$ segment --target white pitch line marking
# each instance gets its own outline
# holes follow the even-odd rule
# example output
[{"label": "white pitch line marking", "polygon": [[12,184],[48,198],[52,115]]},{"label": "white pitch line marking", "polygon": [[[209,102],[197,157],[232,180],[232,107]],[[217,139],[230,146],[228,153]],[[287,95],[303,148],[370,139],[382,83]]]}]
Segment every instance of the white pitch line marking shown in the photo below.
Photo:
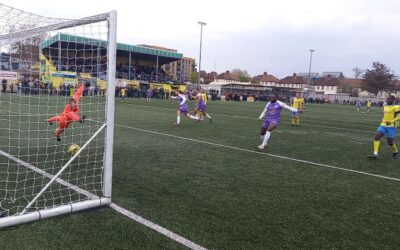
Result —
[{"label": "white pitch line marking", "polygon": [[144,132],[159,135],[190,141],[220,147],[245,152],[269,156],[276,158],[297,162],[303,163],[316,166],[332,169],[363,175],[384,179],[400,182],[400,179],[398,178],[375,174],[370,173],[362,171],[360,171],[344,168],[334,166],[325,164],[308,161],[289,157],[278,155],[267,153],[246,149],[216,143],[205,141],[169,134],[143,129],[127,126],[123,125],[115,124],[115,126]]},{"label": "white pitch line marking", "polygon": [[[365,130],[349,128],[338,127],[321,125],[315,124],[310,124],[308,123],[304,125],[306,126],[310,126],[337,129],[342,130],[355,131],[370,133],[372,133],[371,134],[375,132],[374,129],[369,130]],[[212,115],[213,115],[229,117],[234,118],[245,119],[254,120],[258,120],[258,118],[253,118],[249,116],[245,116],[231,115],[216,113],[208,113]],[[134,104],[126,103],[126,105],[137,106],[142,107],[159,109],[172,110],[176,110],[176,109],[164,107],[150,106],[146,105]],[[285,123],[290,124],[290,122],[287,122]]]},{"label": "white pitch line marking", "polygon": [[[126,216],[139,223],[154,230],[159,233],[187,247],[194,250],[205,250],[207,249],[181,236],[176,234],[169,230],[146,219],[127,210],[113,203],[109,205],[112,209],[125,216]],[[55,176],[43,170],[36,167],[31,164],[19,159],[16,157],[1,150],[0,149],[0,154],[21,165],[50,179],[51,179]],[[64,180],[60,178],[56,178],[56,182],[86,196],[91,199],[99,199],[100,197],[85,190]]]},{"label": "white pitch line marking", "polygon": [[176,234],[169,230],[142,217],[113,203],[112,202],[109,206],[116,211],[121,214],[126,216],[131,219],[147,227],[152,229],[161,234],[181,244],[182,245],[194,250],[205,250],[207,249],[203,247],[177,234]]}]

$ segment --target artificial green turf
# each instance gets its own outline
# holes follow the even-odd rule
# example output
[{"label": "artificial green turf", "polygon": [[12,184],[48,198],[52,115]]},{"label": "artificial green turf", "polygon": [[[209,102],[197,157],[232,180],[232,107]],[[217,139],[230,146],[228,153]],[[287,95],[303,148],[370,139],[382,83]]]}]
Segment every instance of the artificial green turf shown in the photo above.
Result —
[{"label": "artificial green turf", "polygon": [[[181,127],[173,127],[177,103],[172,101],[150,101],[127,99],[124,104],[117,101],[114,154],[114,202],[203,246],[213,249],[255,249],[298,248],[337,249],[396,249],[400,244],[400,211],[399,182],[312,165],[250,152],[246,152],[138,130],[136,128],[255,151],[260,141],[258,134],[261,123],[257,119],[265,103],[210,102],[207,109],[214,117],[213,123],[194,123],[183,118]],[[371,113],[356,113],[354,107],[339,105],[308,105],[300,128],[290,127],[290,113],[284,110],[280,127],[272,135],[268,153],[386,176],[400,178],[399,160],[391,160],[389,149],[382,142],[381,159],[370,162],[366,157],[372,150],[373,133],[380,121],[382,115],[380,108],[374,108]],[[95,212],[84,212],[79,214],[21,226],[0,232],[0,241],[19,248],[38,246],[50,247],[45,241],[57,230],[65,232],[56,234],[59,248],[84,248],[93,244],[102,248],[177,248],[176,244],[106,208]],[[25,240],[18,241],[21,234]]]}]

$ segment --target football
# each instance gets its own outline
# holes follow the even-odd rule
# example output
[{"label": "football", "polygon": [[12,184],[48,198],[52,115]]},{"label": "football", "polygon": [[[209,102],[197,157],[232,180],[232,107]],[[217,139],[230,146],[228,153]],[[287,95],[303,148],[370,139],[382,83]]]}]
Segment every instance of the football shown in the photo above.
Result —
[{"label": "football", "polygon": [[79,151],[80,147],[79,145],[75,144],[71,144],[68,148],[68,153],[72,156],[73,156]]}]

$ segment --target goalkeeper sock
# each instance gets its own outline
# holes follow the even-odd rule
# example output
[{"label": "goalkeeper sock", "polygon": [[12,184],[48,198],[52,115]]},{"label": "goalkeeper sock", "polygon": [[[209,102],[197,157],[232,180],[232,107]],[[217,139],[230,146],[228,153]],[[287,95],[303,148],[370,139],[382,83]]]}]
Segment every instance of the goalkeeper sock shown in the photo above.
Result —
[{"label": "goalkeeper sock", "polygon": [[297,118],[296,121],[297,125],[300,125],[300,118]]},{"label": "goalkeeper sock", "polygon": [[392,146],[391,146],[393,153],[397,153],[398,151],[397,147],[395,143],[394,142]]},{"label": "goalkeeper sock", "polygon": [[290,124],[295,125],[295,120],[296,119],[292,118],[292,123]]},{"label": "goalkeeper sock", "polygon": [[378,155],[380,145],[380,141],[374,141],[374,155]]}]

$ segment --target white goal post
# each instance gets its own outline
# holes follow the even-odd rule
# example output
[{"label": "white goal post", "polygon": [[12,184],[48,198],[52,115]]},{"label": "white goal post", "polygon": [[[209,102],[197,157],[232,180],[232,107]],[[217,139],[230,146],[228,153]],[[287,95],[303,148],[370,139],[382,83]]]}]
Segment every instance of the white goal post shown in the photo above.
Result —
[{"label": "white goal post", "polygon": [[[0,180],[0,228],[7,227],[110,204],[112,193],[112,179],[115,95],[117,11],[79,19],[65,19],[44,17],[0,4]],[[77,153],[67,150],[72,145],[77,146]]]}]

